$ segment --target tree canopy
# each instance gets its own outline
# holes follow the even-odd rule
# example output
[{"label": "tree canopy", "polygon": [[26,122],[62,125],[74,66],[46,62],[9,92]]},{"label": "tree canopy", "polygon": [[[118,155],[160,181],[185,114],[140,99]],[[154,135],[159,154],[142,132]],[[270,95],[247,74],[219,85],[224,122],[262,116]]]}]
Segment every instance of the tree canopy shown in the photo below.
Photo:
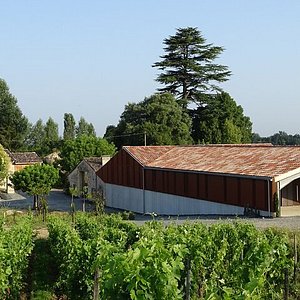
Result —
[{"label": "tree canopy", "polygon": [[31,195],[44,195],[42,196],[48,195],[51,189],[59,179],[59,173],[57,169],[51,165],[41,164],[43,165],[37,164],[33,165],[30,165],[19,171],[17,171],[12,175],[11,180],[16,190],[21,190]]},{"label": "tree canopy", "polygon": [[231,74],[227,67],[214,62],[224,50],[224,47],[215,46],[206,43],[206,40],[196,27],[178,28],[176,34],[164,40],[165,48],[165,55],[161,56],[162,60],[152,65],[161,71],[156,80],[165,86],[157,90],[164,92],[169,92],[176,96],[185,109],[189,102],[195,102],[199,104],[203,104],[203,95],[220,91],[220,89],[216,84],[226,81]]},{"label": "tree canopy", "polygon": [[287,133],[283,131],[279,131],[279,132],[267,137],[262,137],[258,134],[257,133],[253,133],[252,138],[253,143],[257,143],[262,142],[267,143],[271,143],[275,145],[300,145],[300,134],[296,134],[292,135],[293,134],[287,134]]},{"label": "tree canopy", "polygon": [[2,145],[0,143],[0,183],[8,176],[9,166],[10,159],[9,158]]},{"label": "tree canopy", "polygon": [[191,119],[187,113],[183,111],[172,94],[166,93],[164,94],[156,94],[149,97],[138,103],[130,103],[125,106],[125,109],[121,116],[119,123],[116,128],[112,126],[107,127],[107,131],[105,137],[112,140],[119,149],[123,145],[144,145],[144,133],[146,133],[147,141],[147,145],[161,145],[184,144],[189,144],[193,142],[190,135],[191,125]]},{"label": "tree canopy", "polygon": [[193,118],[193,126],[192,135],[195,143],[251,143],[252,137],[252,124],[248,116],[244,116],[243,110],[241,106],[236,104],[235,100],[227,93],[223,92],[219,94],[210,96],[206,106],[200,107],[197,110],[191,111]]},{"label": "tree canopy", "polygon": [[70,113],[65,113],[64,116],[64,124],[63,139],[66,140],[71,140],[75,138],[75,129],[76,123],[74,118],[72,114]]},{"label": "tree canopy", "polygon": [[51,153],[52,151],[60,146],[60,139],[58,131],[58,125],[50,116],[45,125],[41,119],[40,119],[31,127],[26,142],[28,149],[32,151],[36,151],[39,155],[44,156]]},{"label": "tree canopy", "polygon": [[23,145],[29,128],[29,124],[27,119],[22,113],[17,103],[17,99],[11,94],[7,85],[4,80],[0,79],[0,144],[4,145],[2,146],[11,150],[16,150],[20,149]]},{"label": "tree canopy", "polygon": [[81,117],[78,123],[78,126],[76,126],[76,136],[79,137],[83,135],[96,136],[96,133],[94,127],[92,123],[88,123],[83,117]]},{"label": "tree canopy", "polygon": [[108,142],[107,140],[93,136],[81,135],[83,136],[78,137],[73,140],[67,140],[63,143],[60,155],[62,159],[61,163],[63,170],[67,171],[71,171],[84,157],[98,156],[107,155],[113,155],[115,152],[115,148],[114,144]]}]

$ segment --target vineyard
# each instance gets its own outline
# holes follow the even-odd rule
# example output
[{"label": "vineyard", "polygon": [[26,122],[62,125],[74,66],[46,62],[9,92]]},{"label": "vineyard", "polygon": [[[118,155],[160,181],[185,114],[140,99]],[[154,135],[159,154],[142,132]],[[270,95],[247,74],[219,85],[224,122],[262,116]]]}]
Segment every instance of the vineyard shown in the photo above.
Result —
[{"label": "vineyard", "polygon": [[[298,252],[293,239],[288,234],[275,229],[259,230],[253,226],[244,222],[228,223],[206,226],[200,223],[189,223],[165,226],[161,222],[151,221],[142,226],[123,220],[119,215],[104,215],[100,217],[84,214],[76,214],[75,222],[55,216],[50,217],[47,223],[49,236],[47,240],[52,261],[51,269],[55,270],[55,281],[53,285],[57,299],[154,299],[300,299],[297,285],[295,256]],[[2,221],[0,241],[0,299],[15,299],[24,282],[30,253],[33,248],[32,229],[31,220],[26,217],[7,229]]]},{"label": "vineyard", "polygon": [[30,218],[19,219],[14,225],[9,228],[5,228],[5,218],[0,219],[0,299],[18,299],[19,293],[23,286],[28,266],[30,254],[33,248],[33,244],[32,223]]}]

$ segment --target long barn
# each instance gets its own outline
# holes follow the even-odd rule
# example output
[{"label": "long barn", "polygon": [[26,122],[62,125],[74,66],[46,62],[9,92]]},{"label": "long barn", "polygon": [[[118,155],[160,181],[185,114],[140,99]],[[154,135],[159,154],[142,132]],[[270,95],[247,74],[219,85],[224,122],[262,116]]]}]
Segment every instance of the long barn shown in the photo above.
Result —
[{"label": "long barn", "polygon": [[227,215],[242,215],[246,212],[252,211],[263,216],[276,216],[276,211],[283,215],[300,213],[299,187],[300,183],[300,147],[294,146],[273,146],[269,144],[248,144],[242,145],[164,146],[125,146],[104,166],[97,173],[101,180],[106,200],[106,206],[142,213],[153,213],[168,215],[196,215],[200,214]]}]

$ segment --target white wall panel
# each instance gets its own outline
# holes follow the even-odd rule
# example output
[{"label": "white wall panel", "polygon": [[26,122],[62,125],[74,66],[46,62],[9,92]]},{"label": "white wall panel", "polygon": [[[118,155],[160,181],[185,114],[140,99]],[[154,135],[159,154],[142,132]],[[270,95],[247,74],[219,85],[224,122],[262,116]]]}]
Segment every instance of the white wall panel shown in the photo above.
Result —
[{"label": "white wall panel", "polygon": [[131,188],[117,185],[107,184],[106,182],[105,186],[104,191],[106,199],[106,205],[109,207],[118,208],[126,210],[128,210],[136,212],[143,213],[143,192],[141,189]]},{"label": "white wall panel", "polygon": [[[156,213],[160,215],[244,215],[244,208],[242,207],[209,201],[190,198],[168,194],[149,191],[147,190],[143,192],[144,190],[111,184],[104,184],[104,190],[106,198],[106,205],[110,207],[133,211],[140,213]],[[260,210],[261,216],[268,215],[268,213]],[[145,201],[145,211],[143,206]],[[144,195],[145,199],[143,199],[143,193]]]}]

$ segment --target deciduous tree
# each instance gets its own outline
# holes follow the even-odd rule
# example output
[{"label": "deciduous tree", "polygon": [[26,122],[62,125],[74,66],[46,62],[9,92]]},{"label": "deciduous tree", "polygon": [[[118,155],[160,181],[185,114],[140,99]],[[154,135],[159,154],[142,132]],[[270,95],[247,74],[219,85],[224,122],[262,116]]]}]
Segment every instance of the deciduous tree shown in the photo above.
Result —
[{"label": "deciduous tree", "polygon": [[76,123],[74,118],[72,114],[70,113],[65,113],[64,116],[64,126],[63,139],[66,140],[73,140],[75,137],[75,127]]},{"label": "deciduous tree", "polygon": [[196,110],[191,112],[193,119],[193,126],[192,135],[195,143],[251,143],[252,137],[252,124],[248,116],[244,116],[243,110],[241,106],[236,104],[235,100],[227,93],[223,92],[216,95],[212,95],[206,106],[200,107]]},{"label": "deciduous tree", "polygon": [[24,144],[25,138],[28,132],[29,124],[27,119],[22,113],[17,103],[17,99],[11,94],[8,87],[6,83],[3,79],[0,79],[0,144],[4,145],[2,146],[11,150],[17,150],[21,148]]},{"label": "deciduous tree", "polygon": [[[30,195],[34,196],[34,199],[38,198],[36,196],[42,196],[43,199],[48,195],[51,189],[59,179],[59,171],[51,165],[42,164],[44,165],[35,164],[35,165],[28,166],[21,170],[16,172],[12,175],[11,180],[16,190],[20,190],[29,194]],[[34,207],[35,209],[38,203],[34,203]]]},{"label": "deciduous tree", "polygon": [[115,152],[115,148],[114,144],[110,143],[105,139],[99,138],[92,136],[83,135],[73,140],[68,140],[64,142],[61,150],[60,157],[62,158],[61,163],[63,170],[67,171],[71,171],[84,157],[96,156],[107,155],[113,155]]},{"label": "deciduous tree", "polygon": [[76,136],[79,137],[83,135],[96,136],[96,133],[94,127],[92,123],[88,123],[83,117],[81,117],[76,128]]},{"label": "deciduous tree", "polygon": [[9,164],[9,158],[2,145],[0,145],[0,183],[8,176]]},{"label": "deciduous tree", "polygon": [[[191,119],[187,113],[183,111],[176,101],[173,95],[168,93],[164,94],[156,94],[138,103],[130,103],[125,106],[125,109],[121,116],[119,123],[113,131],[115,135],[114,142],[119,149],[123,145],[144,145],[144,133],[146,133],[147,139],[147,145],[161,145],[184,144],[189,144],[193,142],[190,135],[191,125]],[[107,129],[112,130],[113,126]]]}]

